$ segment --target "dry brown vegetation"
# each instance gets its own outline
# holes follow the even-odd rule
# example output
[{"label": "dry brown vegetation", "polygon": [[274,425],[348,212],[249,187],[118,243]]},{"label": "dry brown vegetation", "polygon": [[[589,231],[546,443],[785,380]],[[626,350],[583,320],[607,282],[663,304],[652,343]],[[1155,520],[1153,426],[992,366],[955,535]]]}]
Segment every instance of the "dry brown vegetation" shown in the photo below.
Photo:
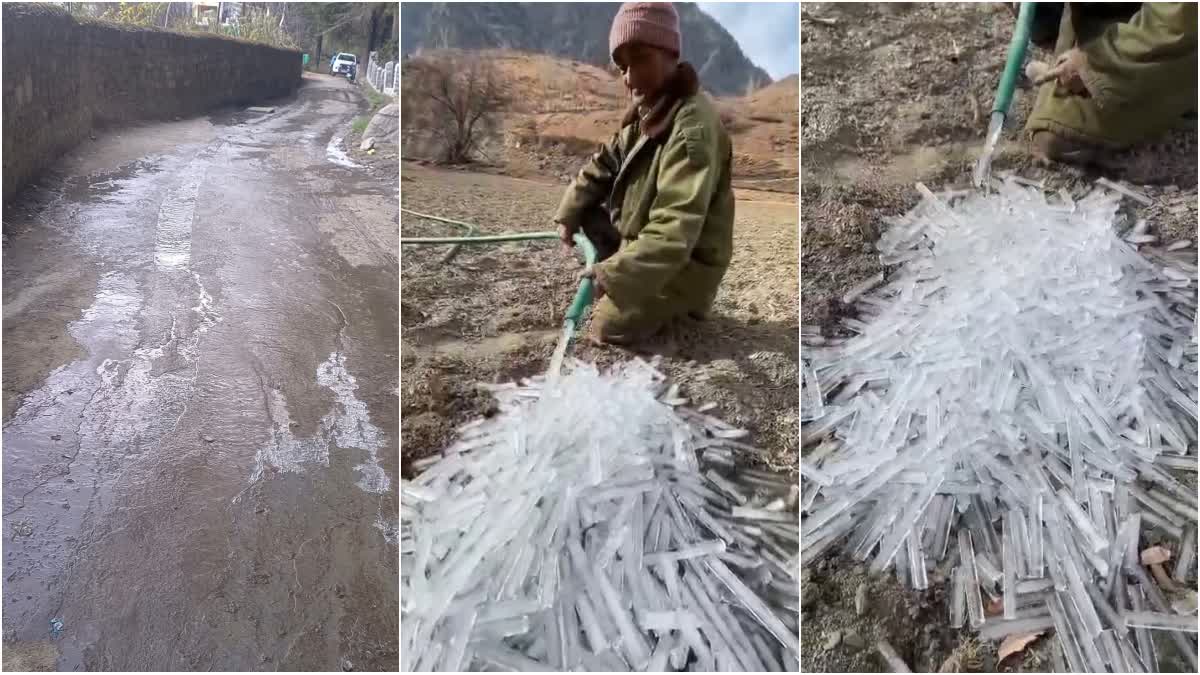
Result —
[{"label": "dry brown vegetation", "polygon": [[432,135],[439,147],[442,161],[451,164],[469,162],[473,157],[482,137],[494,131],[499,111],[509,103],[509,94],[494,65],[477,54],[465,53],[451,53],[436,59],[415,59],[404,70],[405,86],[409,93],[405,112],[411,123]]},{"label": "dry brown vegetation", "polygon": [[[473,386],[479,381],[506,381],[544,371],[559,334],[562,316],[572,297],[581,263],[574,256],[564,256],[553,243],[532,243],[467,247],[449,264],[441,262],[446,250],[429,247],[404,247],[401,262],[401,334],[402,468],[407,473],[411,462],[445,446],[457,425],[489,410],[491,398]],[[732,264],[717,296],[712,320],[682,325],[646,351],[664,356],[664,368],[696,402],[716,402],[720,418],[751,430],[754,443],[767,451],[761,461],[777,469],[795,472],[798,461],[798,319],[797,216],[795,202],[763,199],[753,200],[739,194]],[[465,171],[451,171],[407,163],[402,165],[403,207],[478,224],[482,234],[548,230],[563,187],[552,183]],[[576,357],[603,365],[631,358],[628,351],[578,341],[571,350]],[[406,215],[402,220],[402,237],[448,235],[454,228]]]},{"label": "dry brown vegetation", "polygon": [[[476,52],[493,67],[509,102],[500,112],[495,130],[479,147],[481,158],[512,176],[563,178],[574,174],[580,162],[612,135],[629,100],[616,71],[547,55],[497,51]],[[733,139],[735,155],[735,182],[743,187],[795,194],[799,165],[798,77],[792,76],[741,97],[715,99]],[[409,71],[417,72],[427,64],[461,57],[454,51],[427,52],[405,62],[402,83],[407,107],[430,104],[410,82]],[[406,107],[405,124],[405,158],[437,159],[437,152],[429,146],[429,130],[416,120],[410,125]]]}]

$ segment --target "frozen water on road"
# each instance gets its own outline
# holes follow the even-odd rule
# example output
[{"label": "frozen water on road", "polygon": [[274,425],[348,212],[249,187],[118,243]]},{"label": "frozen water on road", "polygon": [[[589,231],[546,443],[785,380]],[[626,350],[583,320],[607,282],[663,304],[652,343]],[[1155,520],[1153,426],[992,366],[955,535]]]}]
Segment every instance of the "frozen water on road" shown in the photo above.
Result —
[{"label": "frozen water on road", "polygon": [[329,161],[341,166],[348,168],[361,168],[361,166],[351,160],[342,147],[343,140],[343,136],[335,135],[329,142],[326,148],[326,154]]},{"label": "frozen water on road", "polygon": [[[398,177],[382,178],[330,165],[322,143],[302,140],[332,138],[366,107],[352,84],[306,74],[304,88],[269,116],[227,111],[199,119],[124,129],[71,152],[41,189],[29,191],[5,212],[4,283],[4,632],[18,643],[50,640],[66,670],[339,670],[346,661],[363,671],[398,669],[396,536],[398,308],[394,265],[343,256],[355,247],[398,246],[398,212],[379,196],[394,194]],[[63,620],[62,632],[48,633],[51,618]]]}]

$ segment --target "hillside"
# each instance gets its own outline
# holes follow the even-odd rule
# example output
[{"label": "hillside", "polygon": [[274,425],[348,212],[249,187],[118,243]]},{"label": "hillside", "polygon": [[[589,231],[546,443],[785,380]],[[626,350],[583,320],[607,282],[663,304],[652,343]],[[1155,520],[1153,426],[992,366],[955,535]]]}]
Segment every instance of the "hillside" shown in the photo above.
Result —
[{"label": "hillside", "polygon": [[[544,53],[604,68],[610,63],[607,40],[611,23],[620,3],[404,3],[401,7],[401,49],[405,55],[413,55],[429,49],[500,49]],[[770,82],[770,77],[747,58],[731,35],[717,22],[691,3],[676,3],[683,35],[683,58],[694,64],[707,86],[718,95],[739,95]]]},{"label": "hillside", "polygon": [[[623,85],[613,73],[591,65],[545,55],[486,49],[479,54],[494,67],[511,104],[499,114],[497,132],[480,144],[484,160],[509,175],[521,177],[543,177],[563,181],[574,175],[583,160],[612,135],[628,102]],[[795,193],[798,173],[798,77],[792,76],[765,87],[746,97],[713,97],[734,142],[734,184],[747,188]],[[403,154],[406,159],[436,159],[436,152],[425,130],[408,126],[402,132]],[[429,51],[405,63],[438,58],[445,52]],[[405,90],[406,105],[418,105],[419,95]]]}]

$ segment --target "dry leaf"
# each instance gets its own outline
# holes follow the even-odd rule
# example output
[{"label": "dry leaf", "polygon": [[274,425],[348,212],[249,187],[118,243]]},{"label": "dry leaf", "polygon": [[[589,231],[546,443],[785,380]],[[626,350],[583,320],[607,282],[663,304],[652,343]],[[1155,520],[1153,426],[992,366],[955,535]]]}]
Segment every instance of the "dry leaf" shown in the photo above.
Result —
[{"label": "dry leaf", "polygon": [[1169,560],[1171,556],[1170,550],[1162,546],[1155,545],[1148,548],[1141,552],[1141,564],[1148,565],[1161,564]]},{"label": "dry leaf", "polygon": [[1170,593],[1178,590],[1179,586],[1169,577],[1161,564],[1155,563],[1148,566],[1153,576],[1163,590]]},{"label": "dry leaf", "polygon": [[961,660],[956,653],[952,653],[942,664],[938,671],[940,673],[956,673],[961,671]]},{"label": "dry leaf", "polygon": [[1197,613],[1197,593],[1193,590],[1182,590],[1179,598],[1172,601],[1171,606],[1174,611],[1178,614],[1187,615],[1192,615]]},{"label": "dry leaf", "polygon": [[998,651],[997,663],[1002,662],[1006,657],[1020,652],[1044,633],[1044,631],[1031,633],[1010,635],[1003,640]]},{"label": "dry leaf", "polygon": [[985,616],[995,616],[1001,614],[1003,611],[1003,601],[999,597],[994,599],[988,599],[985,608]]}]

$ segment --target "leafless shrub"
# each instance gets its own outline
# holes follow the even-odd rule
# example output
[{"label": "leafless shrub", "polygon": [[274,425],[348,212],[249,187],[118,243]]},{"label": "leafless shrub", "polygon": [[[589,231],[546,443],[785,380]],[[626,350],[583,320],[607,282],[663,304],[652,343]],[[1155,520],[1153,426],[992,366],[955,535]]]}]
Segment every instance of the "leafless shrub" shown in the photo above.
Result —
[{"label": "leafless shrub", "polygon": [[407,60],[402,73],[404,117],[406,123],[434,136],[441,148],[441,161],[452,164],[471,162],[482,138],[495,131],[498,113],[508,104],[509,97],[496,69],[490,62],[476,55],[465,53],[441,53]]}]

